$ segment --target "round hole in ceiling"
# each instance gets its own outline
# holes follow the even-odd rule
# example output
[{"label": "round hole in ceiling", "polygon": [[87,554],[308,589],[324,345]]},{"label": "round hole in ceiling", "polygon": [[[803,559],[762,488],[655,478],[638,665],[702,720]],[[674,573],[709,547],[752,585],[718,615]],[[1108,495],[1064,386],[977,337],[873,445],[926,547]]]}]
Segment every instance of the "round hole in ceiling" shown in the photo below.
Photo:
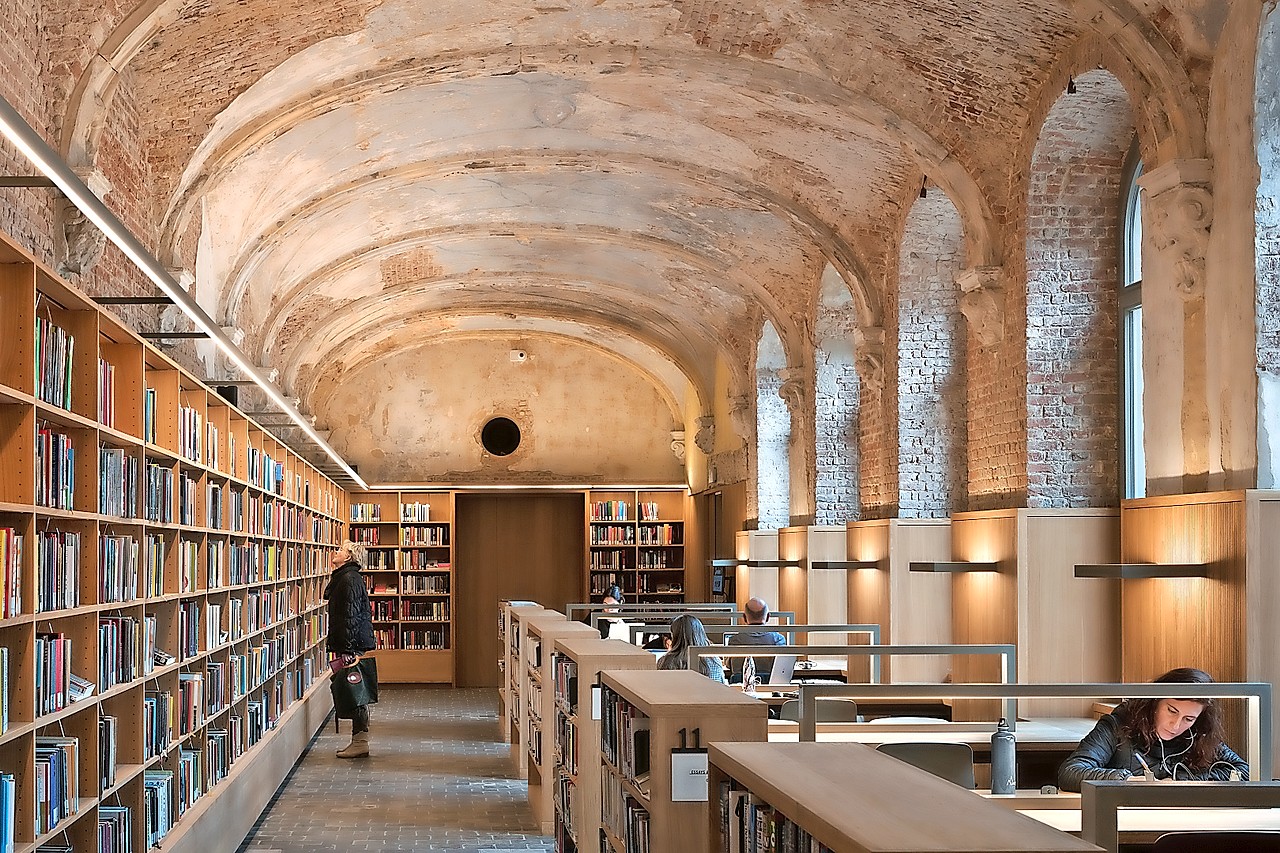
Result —
[{"label": "round hole in ceiling", "polygon": [[485,424],[481,432],[481,442],[485,450],[494,456],[507,456],[514,452],[519,446],[521,439],[521,432],[517,424],[507,417],[493,417]]}]

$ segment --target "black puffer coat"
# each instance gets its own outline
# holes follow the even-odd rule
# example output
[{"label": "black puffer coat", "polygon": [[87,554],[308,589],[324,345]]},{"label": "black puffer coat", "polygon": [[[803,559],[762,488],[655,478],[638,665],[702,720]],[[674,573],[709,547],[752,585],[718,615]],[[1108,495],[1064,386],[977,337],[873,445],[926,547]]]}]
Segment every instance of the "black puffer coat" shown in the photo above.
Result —
[{"label": "black puffer coat", "polygon": [[[1123,730],[1127,712],[1123,704],[1112,713],[1101,718],[1092,730],[1059,768],[1058,787],[1065,791],[1080,792],[1084,780],[1124,780],[1135,774],[1141,775],[1144,771],[1133,744]],[[1249,765],[1225,744],[1219,744],[1214,764],[1205,770],[1191,771],[1179,759],[1189,750],[1192,738],[1189,733],[1170,741],[1157,741],[1156,750],[1143,753],[1142,757],[1156,779],[1168,779],[1204,781],[1224,781],[1229,779],[1233,770],[1239,772],[1241,780],[1249,780]]]},{"label": "black puffer coat", "polygon": [[375,648],[371,606],[366,586],[358,563],[352,561],[333,571],[324,592],[324,597],[328,603],[329,627],[327,646],[329,652],[337,654],[359,654]]}]

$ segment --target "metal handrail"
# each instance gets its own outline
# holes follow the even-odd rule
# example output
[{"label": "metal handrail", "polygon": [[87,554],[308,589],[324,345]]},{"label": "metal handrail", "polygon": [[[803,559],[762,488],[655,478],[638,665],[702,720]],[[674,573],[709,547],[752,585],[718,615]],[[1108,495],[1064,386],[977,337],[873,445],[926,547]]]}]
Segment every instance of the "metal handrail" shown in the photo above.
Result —
[{"label": "metal handrail", "polygon": [[[1001,659],[1001,676],[1003,685],[1012,685],[1017,679],[1017,650],[1015,644],[974,644],[956,645],[907,644],[891,645],[837,645],[815,646],[811,645],[761,646],[742,645],[726,646],[691,646],[688,653],[692,657],[714,656],[719,657],[773,656],[782,655],[866,655],[871,657],[871,684],[862,687],[892,687],[897,685],[880,685],[880,658],[888,656],[984,655],[999,655]],[[1009,701],[1007,718],[1011,720],[1015,717],[1016,704]],[[801,740],[806,739],[803,734],[805,725],[805,706],[801,706]],[[855,685],[822,685],[838,689],[859,686]],[[816,685],[800,685],[800,698],[804,697],[805,689]]]}]

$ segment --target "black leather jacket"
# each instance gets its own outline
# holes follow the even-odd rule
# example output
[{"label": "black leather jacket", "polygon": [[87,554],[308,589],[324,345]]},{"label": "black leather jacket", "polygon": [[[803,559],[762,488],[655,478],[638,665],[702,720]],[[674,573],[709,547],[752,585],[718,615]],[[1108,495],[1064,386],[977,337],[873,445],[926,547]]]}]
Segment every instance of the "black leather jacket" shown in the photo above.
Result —
[{"label": "black leather jacket", "polygon": [[326,644],[328,651],[337,654],[351,653],[358,654],[374,649],[376,644],[373,633],[371,605],[364,579],[360,573],[359,564],[353,561],[333,571],[324,592],[324,598],[328,601],[329,631]]},{"label": "black leather jacket", "polygon": [[[1122,723],[1126,712],[1123,704],[1114,712],[1103,717],[1061,766],[1058,773],[1058,786],[1061,790],[1079,792],[1084,780],[1125,780],[1135,774],[1142,776],[1144,771],[1133,745],[1123,731]],[[1227,781],[1233,771],[1238,771],[1242,780],[1248,780],[1248,764],[1224,744],[1219,745],[1215,763],[1206,770],[1192,771],[1179,761],[1191,747],[1192,737],[1188,733],[1172,740],[1158,742],[1155,749],[1141,754],[1156,779]]]}]

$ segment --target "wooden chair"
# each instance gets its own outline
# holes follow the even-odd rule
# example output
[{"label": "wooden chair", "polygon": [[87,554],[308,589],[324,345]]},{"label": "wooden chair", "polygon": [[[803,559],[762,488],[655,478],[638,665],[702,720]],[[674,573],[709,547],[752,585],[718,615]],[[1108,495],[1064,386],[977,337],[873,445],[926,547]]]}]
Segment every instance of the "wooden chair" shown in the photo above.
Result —
[{"label": "wooden chair", "polygon": [[909,743],[885,743],[877,747],[879,751],[968,789],[976,788],[974,769],[973,750],[968,744],[940,742],[913,742]]},{"label": "wooden chair", "polygon": [[[817,722],[860,722],[856,701],[849,699],[825,699],[817,702]],[[783,720],[798,721],[801,708],[800,700],[792,699],[783,703],[779,711],[779,719]]]}]

